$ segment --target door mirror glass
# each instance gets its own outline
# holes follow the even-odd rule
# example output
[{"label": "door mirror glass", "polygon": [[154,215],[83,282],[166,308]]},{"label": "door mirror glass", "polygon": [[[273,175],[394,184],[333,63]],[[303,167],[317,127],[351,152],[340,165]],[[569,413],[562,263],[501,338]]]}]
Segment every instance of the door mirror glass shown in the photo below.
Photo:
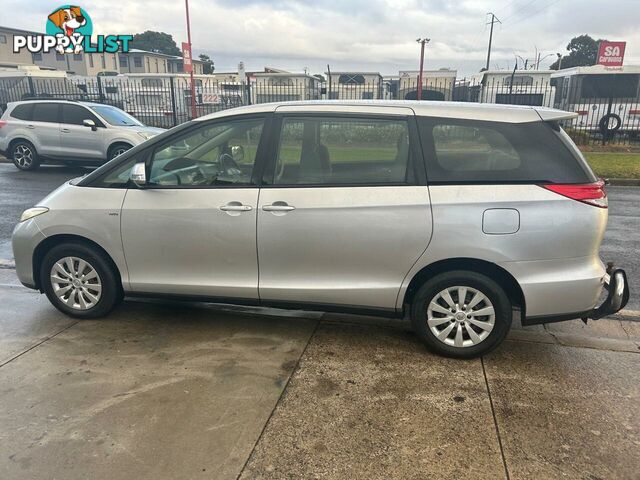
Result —
[{"label": "door mirror glass", "polygon": [[97,130],[97,126],[94,120],[88,119],[84,119],[83,121],[83,125],[92,129],[92,131],[96,131]]},{"label": "door mirror glass", "polygon": [[145,163],[136,163],[131,170],[130,179],[136,186],[140,187],[144,187],[147,183],[146,178],[146,170]]},{"label": "door mirror glass", "polygon": [[244,150],[243,146],[239,145],[235,145],[231,146],[231,154],[235,162],[242,162],[244,159],[245,153],[244,155]]}]

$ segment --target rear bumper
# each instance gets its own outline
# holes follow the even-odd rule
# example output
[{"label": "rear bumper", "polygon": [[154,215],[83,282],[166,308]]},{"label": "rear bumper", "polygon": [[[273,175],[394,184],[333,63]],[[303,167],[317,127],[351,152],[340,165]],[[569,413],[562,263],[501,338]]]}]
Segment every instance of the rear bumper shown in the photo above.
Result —
[{"label": "rear bumper", "polygon": [[603,287],[608,291],[607,297],[601,305],[587,311],[556,315],[531,316],[522,320],[523,326],[557,322],[579,318],[586,322],[589,319],[597,320],[616,313],[626,306],[630,295],[630,290],[626,274],[623,269],[616,269],[605,275]]}]

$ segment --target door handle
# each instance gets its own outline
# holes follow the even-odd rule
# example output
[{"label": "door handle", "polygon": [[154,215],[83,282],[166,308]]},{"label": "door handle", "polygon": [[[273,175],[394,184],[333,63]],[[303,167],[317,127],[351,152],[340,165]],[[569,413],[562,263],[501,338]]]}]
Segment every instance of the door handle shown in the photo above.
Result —
[{"label": "door handle", "polygon": [[262,208],[263,211],[278,212],[286,212],[295,210],[295,207],[289,205],[284,202],[276,202],[276,203],[269,205],[264,205]]},{"label": "door handle", "polygon": [[70,130],[66,128],[64,128],[60,130],[62,131],[60,132],[65,133],[70,133]]},{"label": "door handle", "polygon": [[252,207],[248,205],[244,205],[232,202],[231,203],[218,207],[223,211],[236,211],[240,212],[245,211],[251,211]]},{"label": "door handle", "polygon": [[30,124],[29,123],[26,127],[29,129],[35,129],[35,126]]}]

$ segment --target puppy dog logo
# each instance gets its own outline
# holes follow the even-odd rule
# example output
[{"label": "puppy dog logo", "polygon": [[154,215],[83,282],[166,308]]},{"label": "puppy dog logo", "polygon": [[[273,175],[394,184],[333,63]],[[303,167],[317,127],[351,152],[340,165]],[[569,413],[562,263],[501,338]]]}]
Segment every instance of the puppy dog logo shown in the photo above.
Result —
[{"label": "puppy dog logo", "polygon": [[[66,5],[60,7],[51,13],[48,17],[46,28],[47,35],[73,37],[77,38],[87,36],[91,37],[92,31],[92,22],[85,10],[78,6]],[[80,53],[83,49],[82,42],[71,42],[67,48],[60,44],[56,45],[56,50],[60,53]]]}]

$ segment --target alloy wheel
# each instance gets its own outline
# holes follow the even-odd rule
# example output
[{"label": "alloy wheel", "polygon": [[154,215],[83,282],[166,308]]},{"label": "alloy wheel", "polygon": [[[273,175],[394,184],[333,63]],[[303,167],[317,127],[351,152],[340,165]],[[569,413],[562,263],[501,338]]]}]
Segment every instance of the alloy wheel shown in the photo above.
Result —
[{"label": "alloy wheel", "polygon": [[124,153],[129,149],[125,147],[118,147],[112,151],[111,158],[109,159],[113,159]]},{"label": "alloy wheel", "polygon": [[62,303],[71,308],[78,310],[87,310],[93,308],[100,300],[102,293],[102,283],[99,275],[95,268],[85,260],[75,257],[66,257],[57,261],[52,267],[50,273],[50,280],[53,288],[53,292]]},{"label": "alloy wheel", "polygon": [[461,348],[474,346],[482,342],[489,336],[495,325],[495,308],[487,296],[479,290],[468,286],[452,286],[441,291],[432,298],[427,307],[427,324],[430,330],[437,339],[447,345]]},{"label": "alloy wheel", "polygon": [[25,169],[30,167],[33,163],[33,152],[31,148],[26,145],[20,144],[14,150],[13,155],[13,159],[18,166]]}]

